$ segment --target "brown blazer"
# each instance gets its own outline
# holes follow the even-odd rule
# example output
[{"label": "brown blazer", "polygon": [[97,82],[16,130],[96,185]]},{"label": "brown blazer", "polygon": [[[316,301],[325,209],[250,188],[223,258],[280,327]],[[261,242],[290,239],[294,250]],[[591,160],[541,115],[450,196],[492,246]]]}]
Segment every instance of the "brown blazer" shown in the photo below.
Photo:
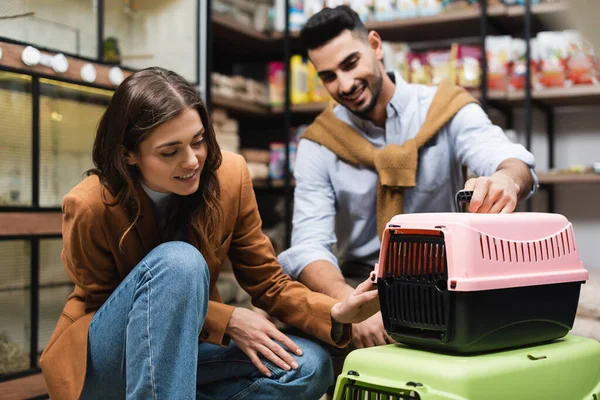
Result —
[{"label": "brown blazer", "polygon": [[[62,259],[68,274],[75,284],[74,292],[69,296],[54,332],[39,361],[52,399],[76,399],[80,396],[86,372],[88,327],[96,310],[100,307],[129,272],[161,241],[151,201],[142,189],[138,188],[141,201],[141,217],[133,230],[125,237],[122,253],[117,246],[129,220],[127,213],[121,206],[107,207],[101,197],[102,186],[97,176],[89,176],[71,190],[63,199],[63,244]],[[225,331],[234,307],[224,304],[216,284],[223,261],[229,256],[239,283],[251,296],[254,304],[286,323],[301,329],[322,340],[340,347],[347,345],[350,338],[350,325],[344,325],[344,333],[340,342],[334,343],[331,338],[332,322],[330,312],[335,300],[327,296],[313,292],[283,273],[270,242],[261,229],[261,222],[247,166],[243,158],[233,153],[223,152],[223,161],[218,173],[221,190],[221,203],[224,218],[221,245],[217,252],[218,262],[209,262],[210,280],[210,299],[207,316],[199,340],[222,346],[229,344]],[[108,191],[104,190],[108,203],[113,200]]]}]

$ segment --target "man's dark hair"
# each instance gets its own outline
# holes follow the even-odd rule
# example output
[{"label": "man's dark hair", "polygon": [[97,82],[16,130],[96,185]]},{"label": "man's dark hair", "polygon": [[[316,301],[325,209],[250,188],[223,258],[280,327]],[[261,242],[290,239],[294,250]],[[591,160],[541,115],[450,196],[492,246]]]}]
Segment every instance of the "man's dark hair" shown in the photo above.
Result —
[{"label": "man's dark hair", "polygon": [[325,8],[310,18],[305,24],[300,33],[300,37],[302,44],[307,51],[319,48],[342,33],[344,30],[348,30],[357,35],[363,35],[366,39],[368,31],[362,22],[358,14],[348,6],[342,5],[334,8]]}]

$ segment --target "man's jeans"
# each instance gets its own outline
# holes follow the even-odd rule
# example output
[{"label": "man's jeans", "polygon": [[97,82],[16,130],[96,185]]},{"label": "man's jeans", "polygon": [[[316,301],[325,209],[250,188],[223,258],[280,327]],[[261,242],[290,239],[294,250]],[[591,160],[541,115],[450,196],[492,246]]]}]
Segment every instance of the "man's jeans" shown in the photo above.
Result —
[{"label": "man's jeans", "polygon": [[89,329],[88,362],[82,399],[274,399],[315,400],[322,396],[334,380],[331,358],[322,347],[306,339],[291,337],[303,351],[303,356],[292,355],[300,366],[297,370],[285,371],[261,358],[272,373],[271,377],[265,377],[233,342],[226,348],[207,343],[199,343],[198,337],[205,320],[208,305],[209,273],[205,260],[196,248],[184,242],[167,242],[155,248],[132,270],[94,316]]}]

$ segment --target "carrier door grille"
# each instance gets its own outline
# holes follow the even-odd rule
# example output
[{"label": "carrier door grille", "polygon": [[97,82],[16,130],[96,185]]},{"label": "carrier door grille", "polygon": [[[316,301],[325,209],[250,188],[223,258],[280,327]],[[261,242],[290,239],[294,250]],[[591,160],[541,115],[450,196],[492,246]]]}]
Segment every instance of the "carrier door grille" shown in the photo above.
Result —
[{"label": "carrier door grille", "polygon": [[411,400],[420,399],[420,395],[415,391],[398,389],[396,390],[374,388],[370,388],[350,383],[347,383],[344,387],[342,395],[342,400],[400,400],[407,399]]},{"label": "carrier door grille", "polygon": [[387,260],[384,273],[384,278],[396,278],[427,283],[447,278],[447,268],[445,246],[443,236],[412,235],[400,234],[393,234],[390,238],[387,251]]},{"label": "carrier door grille", "polygon": [[431,339],[443,337],[447,327],[448,316],[447,265],[445,243],[442,235],[427,235],[393,234],[390,238],[387,250],[387,259],[383,276],[379,281],[380,300],[383,312],[387,314],[384,319],[388,319],[386,326],[399,333],[421,336],[431,335]]}]

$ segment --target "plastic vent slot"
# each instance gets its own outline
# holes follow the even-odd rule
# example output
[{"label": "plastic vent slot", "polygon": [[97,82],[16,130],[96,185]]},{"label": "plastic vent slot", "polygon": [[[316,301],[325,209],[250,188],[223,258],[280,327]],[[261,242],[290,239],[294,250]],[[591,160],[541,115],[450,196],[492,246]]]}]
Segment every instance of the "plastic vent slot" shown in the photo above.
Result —
[{"label": "plastic vent slot", "polygon": [[390,239],[387,251],[387,260],[385,268],[383,282],[379,282],[380,298],[384,315],[389,320],[392,330],[399,333],[440,339],[444,337],[447,325],[448,313],[447,266],[445,244],[443,236],[399,234],[393,234]]},{"label": "plastic vent slot", "polygon": [[559,233],[546,239],[535,241],[514,241],[499,239],[480,233],[479,240],[481,255],[481,259],[490,261],[518,263],[546,261],[565,256],[575,250],[575,246],[571,230],[568,228]]},{"label": "plastic vent slot", "polygon": [[411,390],[369,388],[351,383],[347,383],[344,387],[342,394],[342,400],[384,400],[421,399],[420,395],[415,391]]}]

